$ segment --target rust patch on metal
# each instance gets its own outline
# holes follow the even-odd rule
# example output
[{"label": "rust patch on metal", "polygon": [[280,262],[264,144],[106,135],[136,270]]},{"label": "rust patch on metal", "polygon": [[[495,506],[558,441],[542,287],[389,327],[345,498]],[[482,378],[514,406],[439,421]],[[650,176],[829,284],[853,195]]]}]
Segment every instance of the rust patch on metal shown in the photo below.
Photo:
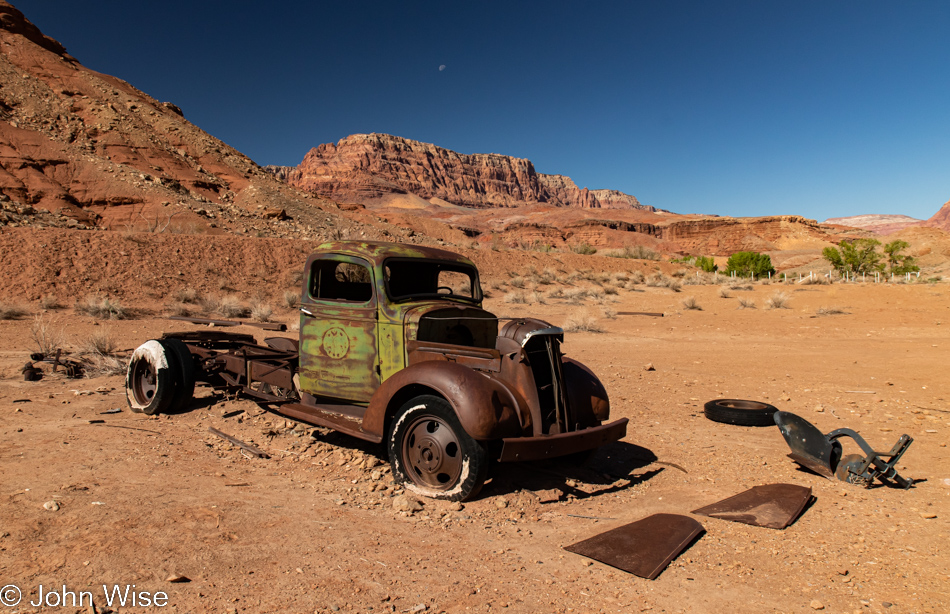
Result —
[{"label": "rust patch on metal", "polygon": [[811,488],[788,484],[770,484],[758,486],[713,504],[694,510],[692,513],[751,525],[777,529],[783,529],[794,523],[812,499]]},{"label": "rust patch on metal", "polygon": [[705,531],[702,525],[690,517],[671,514],[656,514],[565,547],[565,550],[596,560],[646,579],[654,579],[684,550]]}]

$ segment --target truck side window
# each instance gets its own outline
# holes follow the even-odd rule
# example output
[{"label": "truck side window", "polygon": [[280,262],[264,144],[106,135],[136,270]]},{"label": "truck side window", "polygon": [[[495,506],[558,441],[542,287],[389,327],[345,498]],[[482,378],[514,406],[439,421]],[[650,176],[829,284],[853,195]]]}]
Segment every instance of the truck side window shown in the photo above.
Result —
[{"label": "truck side window", "polygon": [[367,267],[354,263],[328,259],[315,261],[312,268],[310,294],[315,299],[345,301],[364,303],[372,299],[373,293],[370,272]]}]

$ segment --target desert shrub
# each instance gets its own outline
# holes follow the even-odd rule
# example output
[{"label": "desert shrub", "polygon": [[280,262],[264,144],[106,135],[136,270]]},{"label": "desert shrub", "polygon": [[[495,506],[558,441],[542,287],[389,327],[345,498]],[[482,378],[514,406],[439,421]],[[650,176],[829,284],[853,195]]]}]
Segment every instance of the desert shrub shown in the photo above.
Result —
[{"label": "desert shrub", "polygon": [[825,307],[821,306],[816,312],[816,315],[821,316],[831,315],[848,314],[844,309],[837,307]]},{"label": "desert shrub", "polygon": [[746,283],[742,283],[736,279],[732,279],[729,284],[729,289],[735,291],[749,291],[753,290],[752,284]]},{"label": "desert shrub", "polygon": [[572,313],[566,321],[562,329],[566,332],[582,332],[601,333],[605,331],[598,323],[597,319],[592,317],[585,311]]},{"label": "desert shrub", "polygon": [[250,315],[252,319],[258,322],[268,322],[273,312],[272,307],[267,303],[260,301],[255,301],[252,305],[250,311]]},{"label": "desert shrub", "polygon": [[118,356],[110,355],[101,355],[95,354],[86,359],[92,364],[84,370],[86,377],[125,375],[128,368],[128,361]]},{"label": "desert shrub", "polygon": [[566,297],[564,292],[562,288],[557,288],[550,291],[547,296],[551,299],[560,299]]},{"label": "desert shrub", "polygon": [[295,290],[286,290],[283,294],[283,302],[286,307],[290,309],[295,309],[299,305],[300,299],[300,292]]},{"label": "desert shrub", "polygon": [[712,257],[702,256],[698,256],[695,260],[695,265],[703,271],[707,273],[712,273],[717,271],[718,267]]},{"label": "desert shrub", "polygon": [[738,305],[737,309],[755,309],[756,305],[755,301],[739,297],[738,301]]},{"label": "desert shrub", "polygon": [[676,279],[671,279],[668,284],[668,288],[675,292],[681,292],[683,284],[680,280]]},{"label": "desert shrub", "polygon": [[577,305],[581,303],[583,298],[584,298],[588,295],[588,291],[583,289],[576,288],[567,291],[564,293],[564,297],[569,304]]},{"label": "desert shrub", "polygon": [[775,272],[770,258],[767,254],[763,254],[756,252],[744,251],[735,253],[728,259],[726,272],[730,275],[734,273],[740,277],[747,277],[753,274],[758,277],[762,277]]},{"label": "desert shrub", "polygon": [[726,299],[731,298],[731,295],[727,287],[723,286],[720,286],[719,291],[719,296]]},{"label": "desert shrub", "polygon": [[645,281],[645,285],[649,287],[668,287],[671,280],[667,277],[661,273],[657,272],[647,277]]},{"label": "desert shrub", "polygon": [[250,314],[250,309],[242,303],[238,297],[234,295],[226,295],[217,301],[215,311],[225,318],[246,317]]},{"label": "desert shrub", "polygon": [[545,285],[549,285],[553,284],[556,278],[556,275],[554,271],[550,269],[545,269],[544,272],[538,275],[536,280],[538,284]]},{"label": "desert shrub", "polygon": [[192,288],[180,288],[173,293],[173,297],[178,303],[193,304],[197,304],[199,301],[199,296],[197,291]]},{"label": "desert shrub", "polygon": [[192,317],[198,310],[197,306],[179,302],[174,302],[169,304],[165,307],[170,315],[182,317]]},{"label": "desert shrub", "polygon": [[607,286],[602,289],[602,290],[604,294],[609,295],[618,295],[619,293],[618,289],[615,287],[611,286]]},{"label": "desert shrub", "polygon": [[94,295],[88,295],[83,299],[75,304],[75,311],[100,319],[124,319],[127,315],[126,311],[119,301],[93,294]]},{"label": "desert shrub", "polygon": [[82,344],[82,352],[90,354],[96,354],[102,356],[107,356],[115,354],[117,347],[115,338],[111,331],[107,329],[103,329],[95,332],[86,339]]},{"label": "desert shrub", "polygon": [[522,276],[518,276],[513,278],[508,282],[513,288],[521,289],[525,288],[525,280]]},{"label": "desert shrub", "polygon": [[539,291],[535,291],[529,294],[529,299],[531,303],[546,304],[546,300],[543,294]]},{"label": "desert shrub", "polygon": [[639,271],[632,271],[629,275],[628,283],[637,284],[642,284],[645,280],[645,276],[643,272]]},{"label": "desert shrub", "polygon": [[577,245],[572,246],[571,250],[575,253],[583,255],[592,255],[597,253],[597,249],[587,243],[582,243]]},{"label": "desert shrub", "polygon": [[682,278],[686,276],[687,270],[683,268],[681,268],[674,271],[671,275],[672,277],[677,278]]},{"label": "desert shrub", "polygon": [[603,318],[612,320],[616,319],[617,315],[618,315],[616,311],[608,307],[603,307],[602,310]]},{"label": "desert shrub", "polygon": [[503,299],[505,303],[514,304],[527,304],[527,295],[523,292],[510,292],[505,295]]},{"label": "desert shrub", "polygon": [[779,308],[787,309],[791,307],[788,304],[790,298],[787,294],[780,292],[775,292],[766,302],[767,307],[771,309],[781,309]]},{"label": "desert shrub", "polygon": [[65,335],[62,327],[56,320],[48,319],[41,315],[36,315],[34,318],[30,328],[30,336],[36,346],[39,353],[46,355],[54,355],[58,349],[63,349],[65,346]]},{"label": "desert shrub", "polygon": [[28,312],[24,307],[0,303],[0,320],[8,320],[17,319],[27,314]]},{"label": "desert shrub", "polygon": [[631,259],[654,260],[660,260],[660,254],[654,250],[641,245],[635,246],[628,246],[618,250],[609,250],[603,254],[609,257]]},{"label": "desert shrub", "polygon": [[683,299],[682,304],[685,309],[690,310],[702,310],[702,307],[698,303],[695,297],[690,296]]},{"label": "desert shrub", "polygon": [[40,308],[47,310],[58,309],[62,307],[61,303],[59,301],[55,295],[49,294],[44,294],[40,300]]}]

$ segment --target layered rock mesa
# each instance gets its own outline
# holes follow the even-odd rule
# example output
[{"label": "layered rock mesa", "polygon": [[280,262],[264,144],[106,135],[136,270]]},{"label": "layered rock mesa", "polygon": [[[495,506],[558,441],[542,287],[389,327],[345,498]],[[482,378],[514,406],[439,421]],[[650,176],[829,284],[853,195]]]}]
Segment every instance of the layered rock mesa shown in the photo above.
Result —
[{"label": "layered rock mesa", "polygon": [[412,194],[427,200],[436,199],[460,206],[476,208],[507,207],[538,203],[567,207],[635,209],[654,211],[653,207],[641,205],[635,197],[613,190],[592,190],[578,187],[568,176],[537,173],[530,160],[495,154],[461,154],[435,145],[389,135],[372,133],[351,135],[334,144],[324,144],[310,150],[297,168],[274,168],[273,172],[295,186],[330,199],[347,202],[372,202],[393,194]]},{"label": "layered rock mesa", "polygon": [[[122,80],[84,68],[60,43],[46,36],[10,3],[0,0],[0,225],[44,225],[89,228],[109,227],[146,229],[182,225],[203,230],[212,227],[269,235],[320,236],[320,228],[359,234],[360,225],[338,218],[330,205],[281,183],[244,155],[189,123],[175,104],[159,102]],[[264,219],[264,211],[283,211],[294,220]]]}]

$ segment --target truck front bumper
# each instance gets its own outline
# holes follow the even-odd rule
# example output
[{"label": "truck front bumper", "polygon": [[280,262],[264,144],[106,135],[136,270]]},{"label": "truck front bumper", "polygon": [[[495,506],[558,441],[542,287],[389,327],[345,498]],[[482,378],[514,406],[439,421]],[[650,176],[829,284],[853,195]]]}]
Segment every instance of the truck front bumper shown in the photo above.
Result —
[{"label": "truck front bumper", "polygon": [[499,462],[526,461],[557,457],[593,449],[613,441],[617,441],[625,436],[628,419],[623,418],[609,424],[561,434],[526,437],[504,438]]}]

